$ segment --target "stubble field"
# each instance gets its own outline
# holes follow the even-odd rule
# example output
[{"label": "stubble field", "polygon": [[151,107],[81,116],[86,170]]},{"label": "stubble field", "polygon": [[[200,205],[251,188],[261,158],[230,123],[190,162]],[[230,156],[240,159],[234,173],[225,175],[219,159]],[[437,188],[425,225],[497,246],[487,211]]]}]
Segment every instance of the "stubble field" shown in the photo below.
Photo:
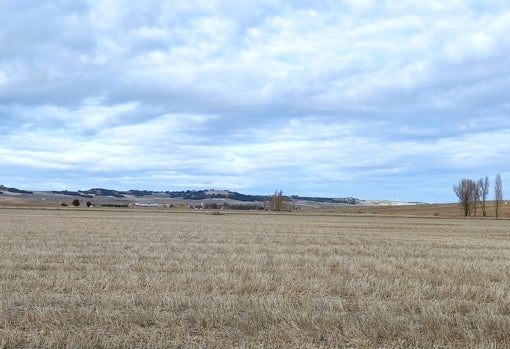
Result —
[{"label": "stubble field", "polygon": [[272,347],[318,348],[341,347],[470,347],[491,348],[508,347],[510,340],[510,221],[489,219],[418,218],[300,214],[221,214],[133,210],[56,210],[0,209],[0,347],[108,347],[259,348]]}]

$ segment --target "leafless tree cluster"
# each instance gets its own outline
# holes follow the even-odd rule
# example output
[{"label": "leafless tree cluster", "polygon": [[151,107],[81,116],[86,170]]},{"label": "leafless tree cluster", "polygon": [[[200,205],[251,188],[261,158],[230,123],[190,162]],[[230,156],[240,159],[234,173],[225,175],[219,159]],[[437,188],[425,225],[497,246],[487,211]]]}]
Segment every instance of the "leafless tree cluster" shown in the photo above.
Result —
[{"label": "leafless tree cluster", "polygon": [[[481,208],[483,217],[487,216],[486,204],[489,193],[489,178],[487,177],[481,178],[477,181],[470,179],[462,179],[457,186],[454,186],[453,190],[458,198],[460,207],[466,217],[467,216],[476,215],[478,206]],[[499,209],[502,199],[502,188],[501,177],[498,173],[495,180],[495,201],[496,217],[499,217]]]},{"label": "leafless tree cluster", "polygon": [[275,191],[275,192],[272,196],[270,202],[270,209],[273,211],[283,211],[284,209],[284,200],[283,193],[280,189],[280,191]]},{"label": "leafless tree cluster", "polygon": [[277,211],[291,211],[294,207],[293,202],[289,202],[289,197],[284,196],[282,191],[278,191],[274,191],[276,192],[271,196],[269,200],[264,203],[264,206],[266,210]]}]

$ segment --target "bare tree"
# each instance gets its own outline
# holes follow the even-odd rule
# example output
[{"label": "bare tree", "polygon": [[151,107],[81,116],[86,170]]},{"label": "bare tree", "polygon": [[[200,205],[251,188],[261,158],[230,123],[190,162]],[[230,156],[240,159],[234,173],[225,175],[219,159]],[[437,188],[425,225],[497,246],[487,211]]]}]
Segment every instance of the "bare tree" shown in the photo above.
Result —
[{"label": "bare tree", "polygon": [[489,193],[489,177],[487,176],[484,178],[480,178],[477,184],[478,188],[478,195],[483,217],[487,217],[486,206],[486,200]]},{"label": "bare tree", "polygon": [[274,195],[271,198],[271,210],[274,211],[283,211],[284,209],[283,193],[280,189],[280,191],[275,191]]},{"label": "bare tree", "polygon": [[481,200],[480,199],[480,193],[478,185],[475,181],[475,186],[472,199],[471,202],[471,212],[475,217],[477,216],[477,212],[478,206]]},{"label": "bare tree", "polygon": [[502,187],[502,183],[500,174],[499,173],[496,175],[494,187],[495,199],[495,209],[496,217],[499,217],[499,212],[503,196]]},{"label": "bare tree", "polygon": [[477,185],[473,180],[469,179],[462,179],[459,183],[459,185],[454,187],[453,189],[458,198],[460,206],[465,216],[470,216],[476,204],[478,194]]},{"label": "bare tree", "polygon": [[292,197],[286,196],[283,195],[283,191],[275,191],[273,195],[268,199],[270,200],[265,200],[264,207],[266,210],[277,211],[293,211],[296,207],[295,203]]}]

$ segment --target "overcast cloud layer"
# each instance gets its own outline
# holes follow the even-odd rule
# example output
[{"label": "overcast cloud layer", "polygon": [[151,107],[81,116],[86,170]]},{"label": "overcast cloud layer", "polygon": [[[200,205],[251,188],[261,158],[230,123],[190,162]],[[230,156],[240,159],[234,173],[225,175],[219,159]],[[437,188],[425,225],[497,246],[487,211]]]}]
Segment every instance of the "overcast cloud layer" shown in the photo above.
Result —
[{"label": "overcast cloud layer", "polygon": [[226,1],[53,1],[0,1],[0,184],[31,189],[86,189],[90,188],[174,190],[216,188],[263,194],[279,189],[289,194],[435,202],[455,201],[452,188],[461,178],[501,175],[510,179],[510,6],[507,1],[386,1],[356,0],[307,2],[270,0]]}]

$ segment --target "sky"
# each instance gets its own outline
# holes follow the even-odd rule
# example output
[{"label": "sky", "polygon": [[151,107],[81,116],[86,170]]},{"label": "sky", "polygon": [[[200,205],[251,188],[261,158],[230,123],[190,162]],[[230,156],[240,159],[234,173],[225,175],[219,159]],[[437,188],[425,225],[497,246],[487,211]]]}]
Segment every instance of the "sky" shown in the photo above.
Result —
[{"label": "sky", "polygon": [[307,1],[252,0],[140,1],[112,0],[0,0],[0,185],[35,190],[84,190],[92,188],[164,190],[225,189],[250,194],[269,194],[278,189],[289,195],[432,202],[455,202],[453,186],[463,178],[489,177],[492,185],[498,172],[504,180],[510,176],[510,3],[506,0],[468,1],[412,0],[388,1],[363,0]]}]

